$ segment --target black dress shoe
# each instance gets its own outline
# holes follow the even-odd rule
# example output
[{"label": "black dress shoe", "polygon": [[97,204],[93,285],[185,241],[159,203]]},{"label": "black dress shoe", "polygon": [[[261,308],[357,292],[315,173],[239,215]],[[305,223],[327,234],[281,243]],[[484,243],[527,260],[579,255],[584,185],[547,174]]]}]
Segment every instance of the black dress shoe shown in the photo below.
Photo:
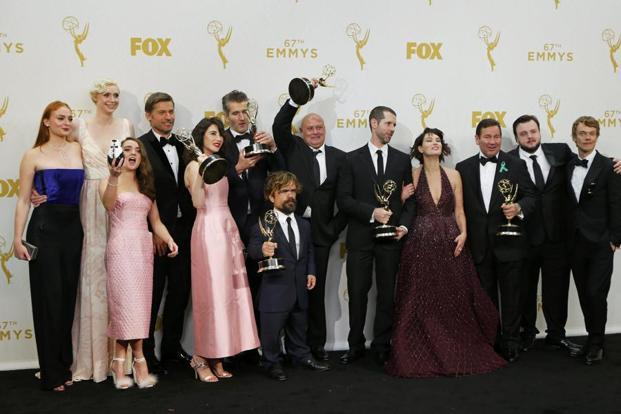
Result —
[{"label": "black dress shoe", "polygon": [[510,348],[505,350],[502,354],[503,358],[508,362],[511,363],[516,362],[519,358],[519,353],[518,349],[514,348]]},{"label": "black dress shoe", "polygon": [[580,356],[580,354],[585,355],[582,352],[582,347],[574,342],[570,341],[565,338],[561,339],[558,339],[546,337],[545,341],[545,345],[552,348],[559,350],[561,349],[567,351],[569,355],[573,357]]},{"label": "black dress shoe", "polygon": [[527,334],[522,337],[521,344],[521,350],[525,352],[526,352],[534,347],[536,336],[535,334]]},{"label": "black dress shoe", "polygon": [[309,359],[301,360],[297,361],[298,364],[306,368],[311,369],[317,371],[326,371],[330,369],[330,365],[324,362],[319,362],[312,358],[307,358]]},{"label": "black dress shoe", "polygon": [[286,381],[288,378],[281,366],[277,365],[273,365],[272,367],[268,369],[268,376],[273,379],[279,381]]},{"label": "black dress shoe", "polygon": [[599,347],[591,347],[587,353],[585,359],[586,366],[587,365],[593,365],[593,364],[601,362],[603,359],[603,349]]},{"label": "black dress shoe", "polygon": [[346,365],[351,363],[363,357],[365,353],[366,352],[362,349],[351,349],[344,353],[340,358],[340,363]]},{"label": "black dress shoe", "polygon": [[323,347],[317,347],[315,348],[311,348],[311,352],[314,358],[319,361],[328,361],[329,359],[329,355],[325,350]]},{"label": "black dress shoe", "polygon": [[374,354],[374,358],[377,363],[382,366],[388,361],[389,357],[389,352],[387,351],[376,351]]},{"label": "black dress shoe", "polygon": [[147,360],[147,364],[149,369],[149,372],[158,375],[167,375],[168,371],[162,363],[161,363],[156,359],[152,360]]},{"label": "black dress shoe", "polygon": [[164,362],[181,363],[189,362],[191,359],[193,357],[181,348],[178,348],[175,352],[171,353],[162,354],[161,360]]}]

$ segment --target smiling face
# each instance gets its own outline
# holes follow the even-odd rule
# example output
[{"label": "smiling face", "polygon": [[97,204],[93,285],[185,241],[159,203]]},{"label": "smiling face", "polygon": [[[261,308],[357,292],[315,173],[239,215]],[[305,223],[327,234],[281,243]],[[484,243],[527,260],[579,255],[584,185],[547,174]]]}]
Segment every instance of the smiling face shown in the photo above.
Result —
[{"label": "smiling face", "polygon": [[122,147],[124,158],[123,169],[129,171],[136,171],[140,166],[142,160],[142,156],[140,146],[137,142],[132,139],[127,139],[123,142]]},{"label": "smiling face", "polygon": [[217,124],[212,124],[206,130],[203,138],[203,146],[202,151],[207,155],[211,155],[219,151],[223,143],[223,138],[220,134]]},{"label": "smiling face", "polygon": [[475,135],[475,142],[479,147],[481,152],[484,156],[488,158],[496,156],[499,152],[501,147],[501,130],[499,126],[494,125],[484,128],[482,128],[479,135]]},{"label": "smiling face", "polygon": [[424,137],[422,141],[421,145],[418,146],[418,151],[422,154],[427,157],[440,157],[442,154],[442,150],[443,146],[442,139],[437,135],[433,133],[427,133]]},{"label": "smiling face", "polygon": [[57,109],[51,112],[49,118],[44,119],[43,122],[44,125],[49,128],[49,132],[50,136],[56,136],[65,138],[69,136],[72,130],[73,115],[70,109],[66,106],[62,106]]},{"label": "smiling face", "polygon": [[174,103],[171,101],[162,101],[157,103],[156,103],[151,111],[146,113],[146,117],[154,131],[159,134],[165,136],[169,135],[171,133],[174,126],[175,118],[175,112]]},{"label": "smiling face", "polygon": [[119,101],[120,93],[119,88],[115,85],[112,84],[105,87],[103,92],[96,95],[95,102],[96,107],[98,111],[105,113],[111,114],[117,109],[119,105]]},{"label": "smiling face", "polygon": [[301,125],[301,129],[302,135],[304,140],[307,145],[313,148],[318,149],[324,144],[325,140],[325,127],[323,119],[319,115],[313,114],[308,114],[303,120]]}]

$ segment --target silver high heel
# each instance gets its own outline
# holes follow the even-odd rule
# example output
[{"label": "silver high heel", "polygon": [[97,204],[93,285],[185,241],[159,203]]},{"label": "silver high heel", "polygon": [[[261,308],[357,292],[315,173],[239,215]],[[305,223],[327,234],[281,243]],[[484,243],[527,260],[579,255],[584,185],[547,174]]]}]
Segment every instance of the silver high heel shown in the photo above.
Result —
[{"label": "silver high heel", "polygon": [[133,377],[136,384],[139,389],[150,388],[157,384],[158,380],[156,376],[152,374],[147,374],[146,378],[140,379],[138,377],[135,368],[136,363],[146,363],[146,359],[143,357],[139,358],[134,358],[132,366]]},{"label": "silver high heel", "polygon": [[113,357],[113,358],[110,364],[110,369],[113,380],[114,385],[116,389],[127,389],[133,386],[134,382],[131,378],[126,376],[121,378],[117,379],[116,374],[113,368],[114,361],[121,363],[121,367],[126,359],[122,358]]},{"label": "silver high heel", "polygon": [[[195,378],[203,382],[214,383],[219,381],[218,376],[214,375],[206,361],[198,361],[192,358],[190,362],[190,366],[194,369]],[[207,375],[203,377],[201,377],[198,370],[205,367],[211,371],[211,375]]]}]

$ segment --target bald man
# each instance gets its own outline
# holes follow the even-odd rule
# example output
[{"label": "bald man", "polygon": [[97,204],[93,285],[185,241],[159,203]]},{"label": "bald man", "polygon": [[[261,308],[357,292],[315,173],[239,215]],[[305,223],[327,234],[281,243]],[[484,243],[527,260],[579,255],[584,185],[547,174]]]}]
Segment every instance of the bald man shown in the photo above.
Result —
[{"label": "bald man", "polygon": [[302,137],[294,135],[292,131],[292,121],[299,107],[289,99],[282,107],[274,119],[273,134],[279,150],[284,156],[287,169],[296,175],[304,187],[298,197],[296,213],[310,221],[315,252],[316,270],[316,287],[309,292],[309,307],[307,341],[316,360],[328,360],[328,355],[324,348],[326,340],[325,285],[330,248],[346,225],[346,217],[339,213],[335,213],[336,188],[341,168],[346,161],[345,152],[325,144],[325,126],[322,117],[315,113],[309,113],[302,120],[300,129]]}]

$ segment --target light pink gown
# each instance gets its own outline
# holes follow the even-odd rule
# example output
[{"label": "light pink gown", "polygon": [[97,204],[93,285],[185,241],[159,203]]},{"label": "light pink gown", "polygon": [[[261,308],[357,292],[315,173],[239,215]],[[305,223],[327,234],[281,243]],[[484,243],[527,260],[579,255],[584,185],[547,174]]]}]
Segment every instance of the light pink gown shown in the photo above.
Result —
[{"label": "light pink gown", "polygon": [[236,224],[231,214],[227,203],[228,191],[228,181],[226,177],[212,185],[204,185],[205,201],[203,208],[198,208],[191,239],[192,304],[195,354],[207,358],[221,358],[235,355],[243,351],[259,347],[251,295],[248,283],[243,254],[243,247]]},{"label": "light pink gown", "polygon": [[110,231],[107,244],[106,255],[109,324],[107,331],[108,337],[124,340],[148,338],[149,330],[153,283],[153,249],[152,234],[148,231],[147,217],[153,201],[140,192],[123,192],[118,195],[114,208],[109,214]]}]

